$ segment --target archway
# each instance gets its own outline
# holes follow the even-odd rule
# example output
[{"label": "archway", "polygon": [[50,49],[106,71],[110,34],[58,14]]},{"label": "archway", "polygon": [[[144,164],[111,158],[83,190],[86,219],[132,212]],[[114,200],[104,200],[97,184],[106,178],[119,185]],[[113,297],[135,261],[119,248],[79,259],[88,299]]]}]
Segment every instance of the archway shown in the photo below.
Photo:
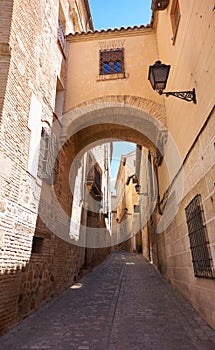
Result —
[{"label": "archway", "polygon": [[[174,143],[170,136],[167,139],[167,130],[164,123],[166,120],[164,107],[154,102],[137,97],[127,96],[109,96],[107,97],[89,101],[81,105],[74,108],[63,115],[61,119],[62,127],[60,131],[60,140],[58,158],[60,164],[59,168],[58,181],[54,186],[44,186],[41,196],[41,203],[43,203],[51,208],[53,218],[48,225],[52,231],[59,237],[66,241],[73,243],[68,235],[69,230],[68,225],[71,216],[71,212],[73,197],[74,179],[78,169],[78,155],[91,148],[93,144],[106,140],[122,140],[142,145],[150,151],[154,159],[157,167],[162,163],[164,152],[164,144],[169,140],[167,155],[172,160],[174,154],[174,164],[173,168],[169,167],[168,170],[170,179],[175,175],[174,172],[180,166],[175,167],[175,163],[181,164],[180,156],[175,152],[172,153],[168,151],[175,148]],[[38,215],[45,221],[43,206]],[[58,124],[53,126],[53,131],[59,132]],[[71,173],[72,166],[73,181],[68,177]]]}]

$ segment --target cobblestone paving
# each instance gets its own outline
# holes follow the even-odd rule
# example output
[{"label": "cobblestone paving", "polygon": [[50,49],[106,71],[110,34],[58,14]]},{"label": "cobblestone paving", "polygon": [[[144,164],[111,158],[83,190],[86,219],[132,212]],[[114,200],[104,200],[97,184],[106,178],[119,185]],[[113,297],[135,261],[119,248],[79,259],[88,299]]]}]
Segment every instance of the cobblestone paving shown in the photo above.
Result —
[{"label": "cobblestone paving", "polygon": [[141,256],[124,252],[115,252],[102,264],[58,297],[27,318],[5,335],[0,338],[0,350],[43,350],[47,349],[58,350],[171,350],[215,350],[215,333],[201,318],[184,298],[170,285],[165,281],[156,269]]}]

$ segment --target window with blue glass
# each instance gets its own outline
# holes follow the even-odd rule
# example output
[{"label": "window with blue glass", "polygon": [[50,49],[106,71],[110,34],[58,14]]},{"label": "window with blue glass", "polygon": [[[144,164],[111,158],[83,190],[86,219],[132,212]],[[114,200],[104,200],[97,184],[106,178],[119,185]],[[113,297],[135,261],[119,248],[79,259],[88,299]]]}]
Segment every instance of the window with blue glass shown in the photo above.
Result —
[{"label": "window with blue glass", "polygon": [[100,51],[100,75],[117,74],[124,73],[124,49],[112,49],[108,50]]},{"label": "window with blue glass", "polygon": [[114,70],[116,73],[120,73],[121,71],[121,65],[120,61],[114,61]]},{"label": "window with blue glass", "polygon": [[104,74],[109,74],[111,70],[110,62],[104,62],[103,68]]}]

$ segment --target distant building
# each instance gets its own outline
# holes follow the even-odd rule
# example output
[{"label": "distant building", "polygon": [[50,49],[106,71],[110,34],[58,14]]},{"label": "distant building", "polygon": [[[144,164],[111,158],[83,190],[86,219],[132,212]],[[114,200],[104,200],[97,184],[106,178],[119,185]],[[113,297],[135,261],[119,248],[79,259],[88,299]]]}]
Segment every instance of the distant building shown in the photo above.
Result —
[{"label": "distant building", "polygon": [[117,224],[117,230],[118,244],[121,249],[126,249],[132,251],[136,251],[136,224],[135,209],[138,205],[138,197],[135,188],[136,175],[135,174],[136,153],[137,152],[133,151],[129,153],[122,155],[117,176],[115,188],[116,188],[116,206],[117,216],[116,220]]},{"label": "distant building", "polygon": [[111,238],[111,203],[110,180],[110,165],[112,154],[112,144],[103,144],[93,148],[84,154],[80,162],[80,166],[75,181],[74,192],[74,196],[72,208],[70,228],[70,235],[77,241],[78,245],[81,245],[85,247],[85,259],[84,266],[86,270],[101,262],[104,257],[101,253],[99,248],[104,247],[100,232],[92,232],[92,229],[97,229],[102,228],[106,229],[106,234]]}]

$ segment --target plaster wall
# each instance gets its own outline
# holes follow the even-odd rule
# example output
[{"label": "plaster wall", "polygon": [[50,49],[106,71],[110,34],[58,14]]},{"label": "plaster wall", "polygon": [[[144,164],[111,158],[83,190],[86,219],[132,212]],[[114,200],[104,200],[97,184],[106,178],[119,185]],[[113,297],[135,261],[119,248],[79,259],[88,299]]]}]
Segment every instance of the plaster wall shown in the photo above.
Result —
[{"label": "plaster wall", "polygon": [[[159,268],[168,280],[172,283],[190,300],[193,305],[210,324],[215,329],[215,307],[214,303],[215,297],[215,280],[203,278],[195,277],[192,263],[192,259],[185,212],[185,208],[195,196],[197,194],[201,194],[202,202],[204,213],[204,223],[206,227],[213,268],[215,267],[215,239],[214,235],[215,221],[215,205],[214,207],[215,200],[214,177],[215,173],[214,156],[214,150],[209,144],[214,142],[215,114],[213,113],[204,131],[200,136],[195,146],[192,150],[184,167],[186,176],[185,181],[185,195],[178,208],[177,214],[168,228],[162,233],[158,234],[158,250]],[[176,205],[173,198],[169,210]]]},{"label": "plaster wall", "polygon": [[194,0],[190,1],[182,0],[179,1],[181,16],[174,45],[172,39],[171,12],[172,0],[171,0],[167,10],[157,13],[157,42],[159,58],[163,63],[171,65],[166,91],[182,91],[196,89],[197,104],[189,103],[171,96],[165,99],[168,129],[177,144],[183,159],[184,159],[196,136],[203,125],[214,104],[215,78],[214,80],[215,70],[214,58],[215,50],[214,41],[215,23],[214,0],[202,1]]},{"label": "plaster wall", "polygon": [[[155,31],[151,28],[139,28],[141,29],[119,30],[102,33],[92,33],[71,35],[67,38],[69,45],[69,49],[67,65],[67,82],[66,91],[65,112],[78,105],[86,101],[97,98],[112,95],[127,95],[143,97],[156,102],[160,101],[160,97],[153,93],[150,87],[148,79],[148,67],[158,56],[156,42]],[[99,75],[99,51],[101,50],[122,47],[125,49],[124,55],[125,65],[125,77],[116,79],[110,79]]]},{"label": "plaster wall", "polygon": [[[215,210],[214,203],[214,166],[215,162],[214,153],[214,139],[215,135],[214,116],[214,92],[215,88],[214,39],[215,24],[214,1],[179,0],[181,15],[175,42],[171,42],[172,32],[170,16],[172,0],[167,9],[156,14],[157,32],[157,41],[160,60],[164,63],[172,65],[166,91],[175,91],[196,89],[197,104],[190,103],[171,97],[165,98],[168,130],[174,138],[182,158],[183,166],[179,174],[184,170],[184,177],[181,189],[183,193],[181,200],[177,201],[172,191],[172,198],[166,209],[169,213],[170,218],[172,208],[177,208],[177,214],[172,222],[164,231],[158,235],[158,250],[159,268],[169,281],[173,283],[191,302],[194,306],[210,324],[215,329],[215,280],[195,277],[193,269],[191,252],[185,213],[185,208],[197,194],[201,195],[205,219],[204,223],[208,233],[208,246],[211,253],[213,270],[215,265],[214,240],[214,231],[215,227],[214,214]],[[168,186],[165,180],[165,171],[161,167],[159,174],[162,195]],[[180,185],[177,176],[175,180]]]}]

